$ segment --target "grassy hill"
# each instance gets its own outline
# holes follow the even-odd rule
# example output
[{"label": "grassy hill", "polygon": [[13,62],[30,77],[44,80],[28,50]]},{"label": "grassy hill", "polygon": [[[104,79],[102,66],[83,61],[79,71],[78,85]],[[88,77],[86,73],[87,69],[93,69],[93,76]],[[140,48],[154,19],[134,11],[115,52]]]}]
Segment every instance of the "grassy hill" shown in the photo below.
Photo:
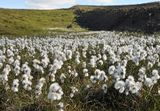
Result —
[{"label": "grassy hill", "polygon": [[113,6],[85,6],[77,5],[79,6],[74,6],[68,9],[52,10],[32,10],[4,9],[0,9],[0,35],[13,35],[17,36],[26,35],[44,35],[48,34],[52,32],[72,32],[92,30],[103,30],[130,31],[138,31],[147,32],[151,33],[160,31],[160,3],[158,2],[154,2],[156,3],[151,3],[135,5]]},{"label": "grassy hill", "polygon": [[58,10],[24,10],[6,9],[0,9],[0,35],[26,35],[39,34],[43,34],[47,33],[52,30],[59,31],[63,31],[64,28],[64,30],[67,28],[74,31],[79,30],[80,27],[74,22],[75,16],[74,11],[72,10],[64,10],[66,9]]}]

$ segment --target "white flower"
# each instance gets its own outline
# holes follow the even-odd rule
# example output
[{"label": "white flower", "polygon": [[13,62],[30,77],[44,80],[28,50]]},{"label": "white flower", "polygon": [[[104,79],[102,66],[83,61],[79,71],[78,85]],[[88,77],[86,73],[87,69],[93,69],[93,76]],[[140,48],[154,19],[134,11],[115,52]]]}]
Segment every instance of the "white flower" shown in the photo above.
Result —
[{"label": "white flower", "polygon": [[20,66],[20,61],[17,59],[16,59],[13,64],[15,66],[13,67]]},{"label": "white flower", "polygon": [[48,99],[50,99],[52,101],[57,100],[61,100],[62,98],[63,93],[62,89],[58,83],[52,83],[50,86],[48,95]]},{"label": "white flower", "polygon": [[48,65],[50,61],[48,57],[48,55],[44,55],[44,57],[41,61],[42,66],[45,68],[47,68]]},{"label": "white flower", "polygon": [[54,82],[56,80],[55,75],[54,73],[50,73],[49,75],[51,83],[52,82]]},{"label": "white flower", "polygon": [[83,73],[86,74],[84,73],[88,73],[88,69],[83,69]]},{"label": "white flower", "polygon": [[7,56],[9,57],[13,57],[14,55],[14,54],[9,48],[7,51]]},{"label": "white flower", "polygon": [[8,63],[11,64],[14,62],[14,58],[12,57],[11,57],[8,59]]},{"label": "white flower", "polygon": [[71,50],[67,50],[66,53],[68,59],[72,59],[72,51]]},{"label": "white flower", "polygon": [[0,63],[0,70],[3,66],[3,63]]},{"label": "white flower", "polygon": [[90,79],[92,83],[96,83],[97,81],[97,77],[95,76],[90,76]]},{"label": "white flower", "polygon": [[146,76],[145,71],[147,70],[143,67],[141,68],[140,68],[138,73],[139,77],[138,80],[143,82],[145,80]]},{"label": "white flower", "polygon": [[30,75],[31,73],[31,68],[29,67],[27,61],[26,63],[22,65],[22,71],[25,73],[23,74]]},{"label": "white flower", "polygon": [[14,79],[13,82],[11,90],[14,92],[18,92],[19,82],[19,80],[18,79]]},{"label": "white flower", "polygon": [[33,64],[40,64],[41,63],[38,59],[34,59],[33,62]]},{"label": "white flower", "polygon": [[127,76],[129,77],[125,80],[129,82],[131,81],[134,81],[134,77],[130,75],[131,76]]},{"label": "white flower", "polygon": [[149,62],[148,61],[148,66],[147,64],[148,69],[152,68],[153,67],[153,63]]},{"label": "white flower", "polygon": [[138,56],[134,56],[132,59],[132,60],[136,65],[137,67],[139,65],[140,59]]},{"label": "white flower", "polygon": [[73,98],[74,96],[74,94],[72,93],[70,93],[70,97]]},{"label": "white flower", "polygon": [[80,64],[80,60],[79,57],[76,57],[75,62],[78,64]]},{"label": "white flower", "polygon": [[11,69],[10,65],[6,65],[2,72],[2,74],[7,75],[9,75],[9,73],[11,70]]},{"label": "white flower", "polygon": [[75,62],[78,64],[80,64],[80,54],[77,50],[76,53]]},{"label": "white flower", "polygon": [[153,86],[154,83],[153,82],[151,78],[145,78],[145,80],[144,84],[149,87]]},{"label": "white flower", "polygon": [[123,93],[125,89],[125,82],[120,80],[121,81],[117,81],[114,86],[115,88],[115,89],[119,90],[120,93]]},{"label": "white flower", "polygon": [[78,74],[75,69],[74,70],[70,72],[70,76],[77,77],[78,77]]},{"label": "white flower", "polygon": [[130,90],[132,94],[138,93],[138,92],[141,88],[142,87],[142,83],[140,82],[135,82],[137,83],[132,83],[134,84],[130,85],[129,90]]},{"label": "white flower", "polygon": [[0,78],[4,85],[8,80],[8,77],[11,70],[11,69],[10,65],[6,65],[2,72],[2,74]]},{"label": "white flower", "polygon": [[114,69],[114,74],[111,75],[117,80],[122,79],[124,79],[126,75],[126,68],[125,67],[120,65],[119,63],[116,67],[115,71]]},{"label": "white flower", "polygon": [[60,102],[61,103],[58,103],[59,110],[57,111],[64,111],[64,103]]},{"label": "white flower", "polygon": [[103,65],[103,61],[101,59],[100,61],[99,59],[98,64],[102,66]]},{"label": "white flower", "polygon": [[106,53],[105,55],[104,53],[102,57],[104,62],[105,60],[106,62],[107,58]]},{"label": "white flower", "polygon": [[157,82],[160,78],[159,73],[158,75],[158,70],[153,70],[152,73],[153,76],[151,78],[154,84],[158,83]]},{"label": "white flower", "polygon": [[160,89],[158,89],[158,93],[160,96]]},{"label": "white flower", "polygon": [[92,68],[96,67],[96,65],[97,57],[95,56],[91,56],[90,63],[90,64]]},{"label": "white flower", "polygon": [[14,71],[16,76],[18,76],[20,73],[20,69],[21,69],[18,65],[13,69]]},{"label": "white flower", "polygon": [[88,77],[89,76],[88,71],[88,69],[83,69],[83,75],[84,73],[85,77]]},{"label": "white flower", "polygon": [[105,81],[105,83],[108,79],[108,78],[105,73],[106,72],[102,71],[98,70],[96,73],[97,78],[96,76],[96,78],[100,81]]},{"label": "white flower", "polygon": [[103,84],[102,86],[102,90],[105,92],[103,93],[107,93],[107,88],[108,88],[107,84]]},{"label": "white flower", "polygon": [[17,55],[17,59],[20,60],[21,58],[21,56]]},{"label": "white flower", "polygon": [[121,65],[125,67],[127,66],[127,62],[129,61],[126,60],[122,60]]},{"label": "white flower", "polygon": [[36,98],[37,98],[41,95],[42,91],[41,91],[43,86],[46,81],[45,82],[45,78],[41,77],[43,78],[40,78],[37,85],[36,86],[35,95],[36,93]]},{"label": "white flower", "polygon": [[86,62],[82,62],[82,67],[85,68],[86,68]]},{"label": "white flower", "polygon": [[109,67],[108,72],[110,75],[113,75],[115,70],[115,65],[114,67],[113,65]]},{"label": "white flower", "polygon": [[39,83],[43,83],[43,85],[46,81],[45,78],[41,77],[43,78],[40,78]]},{"label": "white flower", "polygon": [[64,83],[64,81],[66,78],[65,74],[63,72],[60,76],[61,83]]},{"label": "white flower", "polygon": [[158,65],[159,68],[160,66],[160,62],[159,61],[157,65]]},{"label": "white flower", "polygon": [[36,87],[35,96],[37,99],[42,93],[43,92]]},{"label": "white flower", "polygon": [[102,58],[101,54],[98,54],[98,59],[97,57],[98,60]]},{"label": "white flower", "polygon": [[77,94],[78,90],[77,88],[72,86],[71,89],[70,97],[73,98],[75,94],[76,92]]},{"label": "white flower", "polygon": [[88,53],[84,50],[82,51],[82,55],[85,59],[87,57],[86,54]]},{"label": "white flower", "polygon": [[24,89],[29,91],[32,90],[32,86],[31,88],[32,84],[32,81],[31,81],[33,78],[34,77],[29,74],[31,73],[25,73],[27,74],[23,74],[22,77],[22,81],[23,87]]},{"label": "white flower", "polygon": [[156,79],[160,79],[160,77],[158,73],[158,70],[154,70],[153,69],[152,74]]},{"label": "white flower", "polygon": [[27,79],[22,81],[23,87],[24,89],[29,91],[32,90],[32,86],[31,88],[32,82],[28,80],[28,77]]}]

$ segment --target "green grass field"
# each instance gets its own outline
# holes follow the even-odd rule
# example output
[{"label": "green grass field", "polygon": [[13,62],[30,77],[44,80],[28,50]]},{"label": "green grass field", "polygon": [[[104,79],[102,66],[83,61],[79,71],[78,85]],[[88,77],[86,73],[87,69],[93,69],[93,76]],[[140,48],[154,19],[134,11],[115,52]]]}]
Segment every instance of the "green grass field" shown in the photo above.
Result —
[{"label": "green grass field", "polygon": [[37,35],[35,34],[42,35],[48,33],[48,31],[70,31],[79,31],[83,30],[75,23],[75,18],[74,11],[72,10],[22,10],[4,9],[0,9],[0,35],[17,35],[15,36],[24,35]]}]

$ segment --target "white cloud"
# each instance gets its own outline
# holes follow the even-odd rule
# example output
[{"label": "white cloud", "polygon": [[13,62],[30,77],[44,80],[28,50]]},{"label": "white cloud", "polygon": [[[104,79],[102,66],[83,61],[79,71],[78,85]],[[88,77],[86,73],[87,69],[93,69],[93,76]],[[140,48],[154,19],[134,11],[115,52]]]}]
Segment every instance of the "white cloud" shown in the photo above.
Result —
[{"label": "white cloud", "polygon": [[53,9],[62,8],[74,5],[76,4],[76,1],[74,0],[25,0],[26,5],[28,8],[37,9]]}]

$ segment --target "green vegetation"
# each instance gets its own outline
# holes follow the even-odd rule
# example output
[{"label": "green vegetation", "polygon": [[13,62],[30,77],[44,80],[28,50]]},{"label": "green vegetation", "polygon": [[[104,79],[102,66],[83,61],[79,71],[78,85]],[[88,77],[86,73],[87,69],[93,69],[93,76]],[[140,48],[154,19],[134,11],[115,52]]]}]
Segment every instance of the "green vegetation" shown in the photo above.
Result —
[{"label": "green vegetation", "polygon": [[37,34],[42,35],[47,33],[50,31],[78,31],[76,30],[81,31],[80,27],[74,22],[75,17],[74,12],[73,10],[21,10],[5,9],[1,9],[0,12],[0,35],[18,35],[16,36],[23,35],[35,35]]},{"label": "green vegetation", "polygon": [[0,9],[0,35],[22,36],[23,35],[33,36],[34,35],[42,36],[51,35],[58,32],[77,32],[90,30],[95,31],[103,30],[112,31],[126,31],[133,32],[150,33],[159,32],[160,30],[160,6],[159,2],[155,2],[151,3],[136,5],[114,6],[82,6],[80,5],[74,6],[68,9],[52,10],[26,10],[6,9]]}]

